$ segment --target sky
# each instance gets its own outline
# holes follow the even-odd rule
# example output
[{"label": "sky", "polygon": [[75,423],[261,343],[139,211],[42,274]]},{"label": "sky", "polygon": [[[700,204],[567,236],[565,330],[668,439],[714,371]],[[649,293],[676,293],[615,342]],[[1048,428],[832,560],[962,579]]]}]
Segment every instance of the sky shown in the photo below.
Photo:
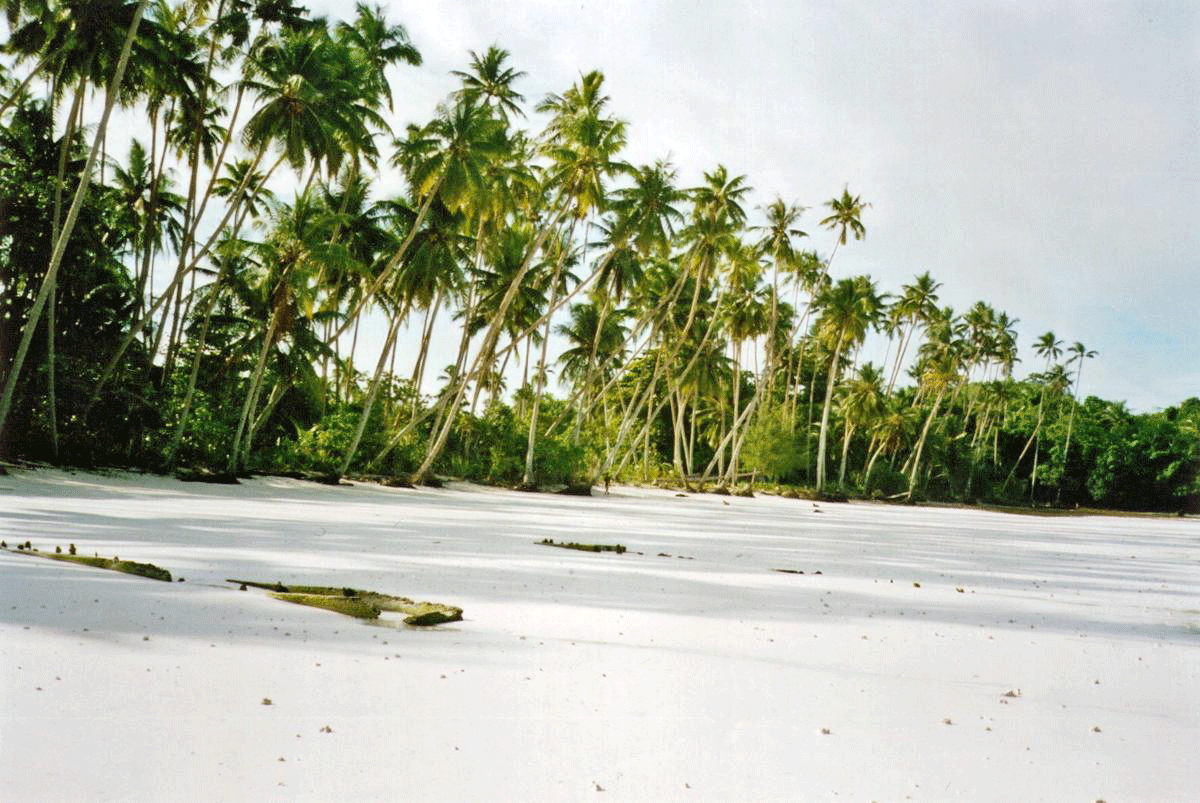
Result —
[{"label": "sky", "polygon": [[[602,70],[613,113],[630,125],[625,159],[638,164],[669,156],[686,187],[720,164],[749,178],[752,206],[765,206],[777,197],[809,207],[800,226],[811,235],[804,244],[828,256],[835,237],[819,225],[824,203],[847,187],[870,205],[863,217],[867,237],[838,250],[830,269],[834,279],[867,273],[893,294],[924,270],[943,284],[939,300],[962,312],[979,299],[1019,320],[1020,377],[1043,368],[1031,345],[1045,331],[1100,353],[1085,366],[1080,393],[1124,402],[1146,413],[1200,393],[1200,2],[837,2],[555,2],[551,0],[498,2],[403,2],[387,4],[389,19],[406,27],[425,64],[392,73],[398,122],[425,122],[458,83],[451,70],[468,68],[469,52],[499,44],[527,75],[517,86],[531,105],[550,92],[563,92],[587,70]],[[346,20],[354,14],[351,0],[308,0],[312,12]],[[861,358],[883,361],[886,341],[878,337]]]}]

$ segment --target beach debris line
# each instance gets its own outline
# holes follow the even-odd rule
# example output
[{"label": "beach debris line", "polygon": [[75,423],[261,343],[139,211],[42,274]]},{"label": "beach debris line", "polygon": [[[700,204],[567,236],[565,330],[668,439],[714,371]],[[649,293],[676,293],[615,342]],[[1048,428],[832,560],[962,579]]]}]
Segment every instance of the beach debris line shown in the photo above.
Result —
[{"label": "beach debris line", "polygon": [[31,542],[27,541],[23,544],[18,544],[18,550],[12,550],[6,546],[2,547],[7,551],[37,556],[49,559],[74,563],[148,578],[165,582],[172,582],[171,572],[153,564],[122,560],[116,556],[109,558],[96,555],[92,557],[76,554],[75,544],[69,545],[69,553],[63,553],[58,545],[53,552],[42,552],[32,547]]},{"label": "beach debris line", "polygon": [[285,585],[280,582],[268,583],[227,578],[226,582],[238,585],[242,591],[248,587],[259,588],[270,592],[270,596],[283,601],[319,608],[366,620],[378,619],[384,611],[405,614],[404,623],[411,626],[425,627],[462,620],[462,609],[454,606],[430,602],[420,602],[407,598],[346,587],[299,585]]},{"label": "beach debris line", "polygon": [[614,552],[618,554],[624,554],[627,550],[626,546],[619,544],[584,544],[572,542],[557,542],[549,538],[545,538],[538,542],[541,545],[550,546],[587,552]]}]

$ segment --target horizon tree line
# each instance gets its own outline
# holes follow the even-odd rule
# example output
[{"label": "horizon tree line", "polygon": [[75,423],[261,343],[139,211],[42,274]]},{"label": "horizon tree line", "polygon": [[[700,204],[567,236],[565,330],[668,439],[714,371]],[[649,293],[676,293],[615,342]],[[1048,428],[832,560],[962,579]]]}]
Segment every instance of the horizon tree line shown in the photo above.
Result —
[{"label": "horizon tree line", "polygon": [[[638,166],[624,160],[629,124],[613,115],[602,72],[593,71],[531,105],[545,125],[533,130],[510,53],[497,46],[471,53],[455,88],[426,121],[393,131],[391,74],[421,65],[420,51],[380,7],[358,3],[349,22],[316,18],[289,0],[19,0],[6,6],[8,31],[0,64],[0,304],[0,452],[61,462],[115,462],[159,469],[296,470],[385,475],[423,483],[440,473],[529,487],[624,477],[735,489],[763,480],[866,495],[1168,506],[1196,495],[1199,403],[1192,399],[1160,416],[1133,416],[1121,406],[1081,396],[1082,367],[1096,352],[1045,333],[1034,346],[1044,370],[1016,381],[1017,320],[981,301],[961,313],[939,303],[941,284],[926,271],[890,295],[868,275],[841,277],[831,272],[838,250],[866,237],[867,202],[845,187],[812,215],[834,241],[828,256],[806,246],[800,203],[776,197],[751,219],[749,179],[717,163],[689,188],[668,159]],[[1122,428],[1161,429],[1143,491],[1122,490],[1139,463],[1120,453]],[[145,139],[109,143],[108,124],[117,105],[143,116]],[[375,364],[355,363],[361,326],[380,320],[386,334]],[[456,355],[426,396],[433,339],[449,332]],[[862,345],[872,331],[888,337],[887,365],[860,363]],[[404,194],[380,198],[376,178],[385,162],[405,177]],[[399,333],[421,332],[416,354],[399,354]],[[91,97],[103,99],[99,119],[88,119]],[[565,399],[547,392],[558,375]]]}]

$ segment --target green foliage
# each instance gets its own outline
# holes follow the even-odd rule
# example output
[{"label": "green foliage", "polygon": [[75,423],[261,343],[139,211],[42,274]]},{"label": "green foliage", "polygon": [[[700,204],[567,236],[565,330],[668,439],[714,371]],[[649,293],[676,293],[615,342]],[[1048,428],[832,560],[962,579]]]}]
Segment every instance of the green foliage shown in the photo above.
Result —
[{"label": "green foliage", "polygon": [[894,468],[885,461],[881,460],[876,462],[872,468],[869,485],[872,496],[880,498],[892,497],[902,493],[907,490],[909,481],[907,476]]},{"label": "green foliage", "polygon": [[[765,209],[766,228],[749,221],[749,180],[717,165],[694,190],[682,189],[669,162],[637,167],[622,161],[628,125],[610,114],[602,73],[589,71],[565,92],[545,97],[546,128],[528,134],[513,123],[523,112],[517,72],[499,47],[473,59],[460,87],[425,121],[396,134],[381,113],[392,105],[388,69],[420,61],[404,30],[364,4],[350,23],[316,18],[290,0],[226,3],[221,17],[188,16],[170,3],[148,4],[119,99],[152,123],[149,145],[108,143],[104,168],[93,173],[61,262],[52,302],[30,326],[62,214],[85,165],[94,110],[85,102],[80,126],[73,126],[73,99],[109,82],[134,2],[52,4],[8,3],[10,35],[0,67],[5,104],[0,122],[0,372],[17,363],[14,393],[1,401],[0,454],[76,465],[107,463],[232,477],[242,469],[430,477],[435,472],[498,485],[581,486],[601,471],[649,481],[721,466],[720,484],[754,471],[770,480],[826,485],[827,471],[838,471],[838,493],[1178,511],[1200,501],[1200,399],[1140,417],[1096,398],[1078,404],[1083,365],[1097,353],[1045,333],[1034,346],[1040,372],[1017,382],[1015,321],[980,300],[962,314],[938,304],[939,283],[926,273],[891,297],[868,276],[839,279],[830,273],[830,255],[798,250],[804,207],[779,199]],[[421,332],[419,353],[385,355],[376,370],[355,361],[367,313],[385,318],[390,332]],[[816,214],[828,240],[846,248],[865,236],[866,202],[846,189]],[[433,342],[452,328],[462,350],[428,398],[418,397]],[[861,365],[857,348],[873,329],[895,339],[895,365]],[[378,199],[377,164],[387,143],[406,183],[405,195]],[[308,179],[286,202],[264,187],[278,185],[281,165]],[[14,100],[13,64],[41,71]],[[541,392],[553,372],[570,387],[571,401]],[[205,81],[209,74],[237,88],[236,102]],[[520,371],[528,385],[505,397],[505,382]],[[586,303],[572,291],[592,267]],[[762,400],[745,431],[737,413]],[[547,333],[564,349],[541,359]],[[894,385],[908,356],[911,385]],[[553,300],[571,305],[542,320]],[[31,349],[15,357],[26,332]]]},{"label": "green foliage", "polygon": [[761,412],[755,419],[746,434],[742,454],[744,468],[751,470],[756,469],[768,479],[779,482],[793,478],[807,461],[803,436],[792,431],[781,408],[773,408]]},{"label": "green foliage", "polygon": [[324,474],[336,472],[351,441],[358,423],[358,416],[353,410],[343,409],[328,414],[310,428],[300,431],[293,440],[284,440],[268,454],[271,467],[278,470],[309,471]]}]

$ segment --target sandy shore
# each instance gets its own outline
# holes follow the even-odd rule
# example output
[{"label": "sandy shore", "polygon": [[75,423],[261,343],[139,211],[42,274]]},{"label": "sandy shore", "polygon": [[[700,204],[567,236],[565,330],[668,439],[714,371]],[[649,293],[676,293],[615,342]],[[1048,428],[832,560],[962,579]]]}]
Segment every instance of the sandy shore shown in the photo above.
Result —
[{"label": "sandy shore", "polygon": [[[154,563],[185,579],[171,584],[0,551],[0,799],[22,801],[161,800],[753,800],[1186,801],[1200,799],[1194,756],[1200,737],[1200,525],[1196,520],[1016,516],[993,512],[695,496],[617,487],[609,497],[554,497],[458,485],[443,490],[336,487],[266,477],[235,486],[201,485],[123,473],[101,475],[42,470],[0,476],[0,539]],[[465,621],[424,630],[294,606],[224,583],[228,577],[361,588],[461,606]],[[626,545],[628,552],[594,554],[539,546],[542,539]]]}]

